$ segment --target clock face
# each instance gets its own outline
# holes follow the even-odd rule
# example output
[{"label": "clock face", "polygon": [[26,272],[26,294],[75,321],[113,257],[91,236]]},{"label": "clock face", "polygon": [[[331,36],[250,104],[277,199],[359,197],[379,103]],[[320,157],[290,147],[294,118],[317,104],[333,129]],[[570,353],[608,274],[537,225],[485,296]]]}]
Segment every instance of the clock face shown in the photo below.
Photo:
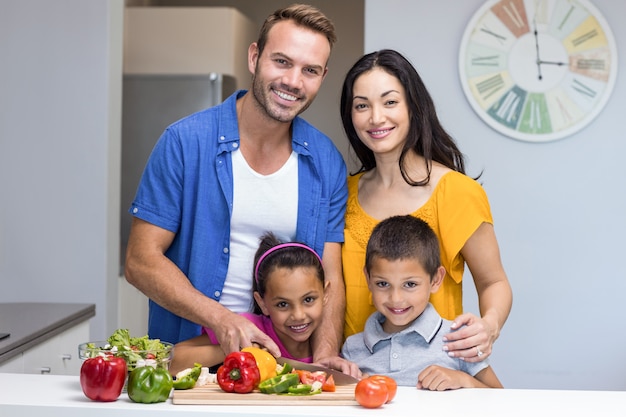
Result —
[{"label": "clock face", "polygon": [[468,24],[461,43],[459,61],[460,77],[464,92],[474,110],[489,126],[508,136],[525,141],[540,142],[560,139],[582,129],[596,117],[605,105],[614,86],[617,72],[617,50],[613,35],[605,19],[589,0],[489,0],[477,11]]}]

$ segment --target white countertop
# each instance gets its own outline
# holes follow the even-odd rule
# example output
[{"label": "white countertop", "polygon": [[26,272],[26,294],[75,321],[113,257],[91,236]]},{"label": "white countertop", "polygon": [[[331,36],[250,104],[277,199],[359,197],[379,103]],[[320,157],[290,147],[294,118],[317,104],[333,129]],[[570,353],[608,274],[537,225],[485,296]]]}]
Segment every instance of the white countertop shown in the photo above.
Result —
[{"label": "white countertop", "polygon": [[381,408],[372,410],[356,406],[253,406],[174,405],[171,401],[155,404],[133,404],[124,392],[117,401],[109,403],[94,402],[86,398],[81,390],[78,376],[68,376],[0,373],[0,415],[7,416],[51,417],[55,416],[78,417],[109,417],[113,415],[123,417],[161,416],[187,416],[198,415],[215,417],[230,416],[321,416],[325,417],[340,416],[404,416],[410,411],[412,415],[423,417],[430,416],[476,417],[503,416],[558,416],[573,415],[596,416],[626,416],[626,391],[566,391],[552,390],[466,389],[442,392],[421,391],[410,387],[400,387],[395,400]]}]

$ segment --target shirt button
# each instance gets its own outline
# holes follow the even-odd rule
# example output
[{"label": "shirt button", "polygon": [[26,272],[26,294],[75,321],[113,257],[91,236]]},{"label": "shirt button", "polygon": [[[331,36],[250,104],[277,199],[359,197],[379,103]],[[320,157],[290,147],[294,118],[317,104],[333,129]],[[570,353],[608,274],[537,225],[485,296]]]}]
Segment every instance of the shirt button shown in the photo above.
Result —
[{"label": "shirt button", "polygon": [[138,212],[138,208],[133,208],[133,213],[137,213]]},{"label": "shirt button", "polygon": [[397,359],[398,358],[398,354],[397,353],[393,353],[392,356],[392,358]]},{"label": "shirt button", "polygon": [[220,141],[224,141],[225,140],[225,136],[220,136]]},{"label": "shirt button", "polygon": [[214,294],[215,297],[219,297],[220,295],[220,291],[215,291]]},{"label": "shirt button", "polygon": [[234,148],[238,148],[238,143],[233,143],[232,146]]},{"label": "shirt button", "polygon": [[224,247],[223,249],[223,253],[228,253],[229,251],[228,247]]},{"label": "shirt button", "polygon": [[303,145],[308,147],[308,142],[305,141],[304,143],[305,144]]}]

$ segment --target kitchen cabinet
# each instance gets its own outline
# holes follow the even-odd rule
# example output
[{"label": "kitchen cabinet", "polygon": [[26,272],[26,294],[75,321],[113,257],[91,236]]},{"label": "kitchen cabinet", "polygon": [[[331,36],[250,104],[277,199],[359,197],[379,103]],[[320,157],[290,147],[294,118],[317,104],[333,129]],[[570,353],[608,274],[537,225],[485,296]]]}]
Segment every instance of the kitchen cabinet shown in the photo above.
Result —
[{"label": "kitchen cabinet", "polygon": [[249,45],[256,40],[258,27],[253,21],[233,7],[127,7],[125,11],[124,26],[124,46],[123,69],[124,74],[168,74],[205,75],[211,73],[227,74],[235,78],[238,88],[249,88],[251,74],[248,69],[247,54]]},{"label": "kitchen cabinet", "polygon": [[23,373],[47,373],[63,375],[79,375],[80,369],[82,364],[78,356],[78,345],[89,340],[89,323],[86,321],[28,350],[23,353]]},{"label": "kitchen cabinet", "polygon": [[78,356],[78,345],[90,340],[89,319],[95,315],[95,306],[91,304],[24,303],[6,303],[0,305],[0,329],[11,334],[9,338],[0,341],[0,372],[40,374],[79,375],[81,362]]},{"label": "kitchen cabinet", "polygon": [[23,355],[19,354],[11,359],[4,362],[0,365],[0,373],[23,373],[24,367]]}]

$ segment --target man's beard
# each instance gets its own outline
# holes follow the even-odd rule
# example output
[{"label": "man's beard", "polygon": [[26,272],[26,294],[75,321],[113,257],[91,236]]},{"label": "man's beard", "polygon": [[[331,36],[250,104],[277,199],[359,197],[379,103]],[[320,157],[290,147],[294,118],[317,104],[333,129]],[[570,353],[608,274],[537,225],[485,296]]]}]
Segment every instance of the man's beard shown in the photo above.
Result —
[{"label": "man's beard", "polygon": [[[273,92],[273,85],[269,85],[266,89],[262,80],[255,75],[253,78],[253,95],[257,105],[269,118],[282,123],[289,123],[297,116],[306,110],[310,105],[312,101],[307,101],[306,97],[298,99],[302,102],[305,103],[303,107],[294,107],[284,108],[274,102],[269,96],[276,93]],[[296,96],[300,97],[300,92],[283,85],[282,84],[280,90],[285,91]]]}]

